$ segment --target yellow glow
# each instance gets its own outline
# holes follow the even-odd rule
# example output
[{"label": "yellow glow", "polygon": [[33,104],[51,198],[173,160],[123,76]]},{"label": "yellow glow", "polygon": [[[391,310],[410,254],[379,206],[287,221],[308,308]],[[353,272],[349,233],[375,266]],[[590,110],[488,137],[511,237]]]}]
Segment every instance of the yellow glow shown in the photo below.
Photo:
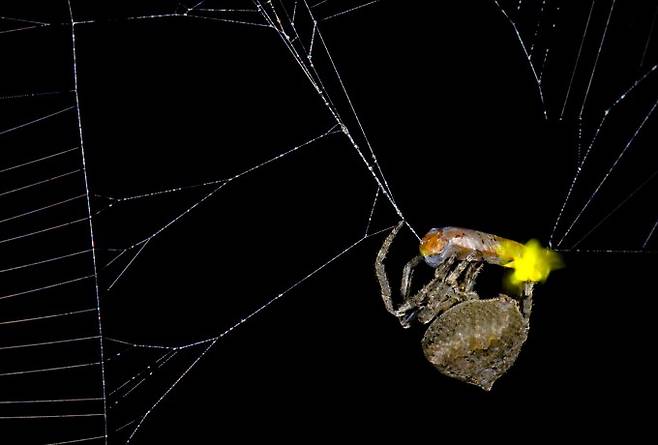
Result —
[{"label": "yellow glow", "polygon": [[516,288],[525,282],[545,282],[551,271],[562,267],[563,263],[559,255],[555,252],[542,247],[538,241],[533,239],[524,245],[508,240],[503,240],[500,244],[498,252],[499,256],[503,258],[510,258],[512,260],[502,266],[514,269],[509,278],[510,284]]}]

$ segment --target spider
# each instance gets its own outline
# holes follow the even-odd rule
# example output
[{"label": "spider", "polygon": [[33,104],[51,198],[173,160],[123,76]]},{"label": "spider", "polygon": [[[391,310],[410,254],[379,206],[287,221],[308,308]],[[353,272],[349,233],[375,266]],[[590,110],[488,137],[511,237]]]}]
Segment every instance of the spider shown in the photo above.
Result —
[{"label": "spider", "polygon": [[[477,277],[485,263],[514,267],[509,265],[523,252],[524,246],[516,242],[474,230],[449,227],[431,230],[421,241],[420,254],[409,260],[403,268],[401,284],[402,301],[396,308],[384,266],[384,261],[392,243],[404,223],[402,220],[386,238],[376,258],[375,267],[383,301],[387,311],[396,316],[403,327],[408,328],[413,322],[428,325],[421,342],[425,357],[443,374],[477,386],[488,391],[499,377],[503,375],[514,363],[528,335],[534,283],[537,279],[527,279],[520,283],[520,295],[513,297],[503,294],[483,300],[474,289]],[[414,269],[423,261],[435,269],[434,277],[414,295],[409,295]]]}]

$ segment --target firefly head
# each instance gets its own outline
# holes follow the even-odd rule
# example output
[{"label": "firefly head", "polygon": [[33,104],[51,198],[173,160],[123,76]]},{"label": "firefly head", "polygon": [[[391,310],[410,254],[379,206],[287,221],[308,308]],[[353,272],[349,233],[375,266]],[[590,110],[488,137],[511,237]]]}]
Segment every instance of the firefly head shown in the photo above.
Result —
[{"label": "firefly head", "polygon": [[442,255],[443,251],[447,244],[447,240],[443,237],[443,230],[438,228],[432,228],[422,239],[420,245],[420,252],[423,256],[427,264],[436,268],[443,258]]}]

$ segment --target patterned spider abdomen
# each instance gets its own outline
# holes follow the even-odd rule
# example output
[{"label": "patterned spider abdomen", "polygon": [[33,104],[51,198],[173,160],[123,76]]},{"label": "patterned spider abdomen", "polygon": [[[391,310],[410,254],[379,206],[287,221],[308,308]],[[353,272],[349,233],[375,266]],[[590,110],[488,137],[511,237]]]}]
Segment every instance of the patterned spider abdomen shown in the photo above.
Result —
[{"label": "patterned spider abdomen", "polygon": [[423,337],[422,345],[426,358],[443,374],[478,386],[488,391],[497,379],[507,371],[515,361],[527,336],[528,326],[520,312],[517,302],[506,296],[502,295],[493,299],[467,301],[454,306],[433,321]]}]

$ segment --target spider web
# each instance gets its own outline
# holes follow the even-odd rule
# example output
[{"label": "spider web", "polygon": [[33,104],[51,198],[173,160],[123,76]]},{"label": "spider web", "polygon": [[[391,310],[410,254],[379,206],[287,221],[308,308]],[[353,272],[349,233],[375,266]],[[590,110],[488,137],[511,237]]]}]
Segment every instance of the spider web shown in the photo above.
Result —
[{"label": "spider web", "polygon": [[[656,224],[641,215],[637,222],[633,241],[628,238],[629,233],[612,236],[600,227],[606,224],[627,228],[630,215],[638,215],[637,205],[643,206],[643,201],[655,191],[654,178],[658,172],[648,161],[646,145],[656,137],[651,122],[656,106],[655,55],[651,50],[656,11],[654,4],[641,9],[615,2],[592,2],[585,8],[554,2],[519,2],[495,3],[514,30],[535,80],[543,110],[547,118],[556,119],[563,130],[575,135],[575,170],[550,233],[549,240],[557,249],[565,252],[602,253],[648,253]],[[563,33],[571,33],[579,38],[555,43],[562,25]],[[554,62],[558,67],[569,66],[569,70],[550,69],[551,60],[561,56],[567,63]],[[578,44],[567,51],[563,44],[573,45],[574,41]],[[628,181],[628,171],[638,176]],[[583,22],[576,25],[577,17]]]},{"label": "spider web", "polygon": [[[139,443],[139,434],[163,402],[218,343],[249,321],[273,309],[279,301],[387,229],[405,214],[383,170],[350,94],[349,83],[325,33],[338,20],[352,20],[393,0],[364,2],[308,1],[248,2],[209,0],[193,4],[182,2],[115,2],[95,10],[78,1],[30,9],[29,5],[6,5],[0,13],[0,35],[10,71],[0,93],[2,110],[2,237],[0,345],[2,390],[0,420],[21,434],[21,443]],[[652,252],[657,221],[633,216],[655,193],[656,167],[647,162],[648,148],[655,135],[656,53],[652,38],[656,14],[612,1],[573,6],[560,1],[495,1],[479,7],[493,7],[520,49],[518,59],[535,86],[537,110],[563,140],[563,152],[573,151],[570,180],[554,193],[559,204],[547,237],[562,252],[643,254]],[[176,57],[204,58],[209,47],[198,48],[196,28],[234,43],[217,57],[228,62],[219,81],[199,71],[163,91],[148,91],[149,75],[129,70],[139,57],[165,58],[171,54],[153,49],[162,44]],[[203,317],[203,299],[214,272],[207,258],[193,260],[198,249],[216,260],[235,284],[222,282],[222,314]],[[255,262],[269,264],[271,252],[290,252],[286,267],[265,267],[259,282],[240,286],[254,280],[238,266]],[[176,39],[151,43],[145,35],[155,27],[189,32],[184,49],[175,50]],[[169,117],[162,97],[188,107]],[[183,303],[166,300],[171,312],[159,312],[165,295],[184,295]],[[194,333],[167,328],[187,325],[188,318],[202,325]],[[190,113],[208,93],[211,112]],[[256,71],[252,59],[272,61],[266,73]],[[276,115],[284,101],[298,114]],[[624,65],[603,83],[599,77],[616,65]],[[335,199],[338,180],[351,195]],[[147,44],[131,55],[127,48],[143,41]],[[181,125],[185,139],[176,139],[175,125]],[[192,100],[185,92],[196,85]],[[215,75],[218,67],[202,65]],[[629,219],[639,226],[627,231]],[[234,98],[225,89],[240,90]]]}]

